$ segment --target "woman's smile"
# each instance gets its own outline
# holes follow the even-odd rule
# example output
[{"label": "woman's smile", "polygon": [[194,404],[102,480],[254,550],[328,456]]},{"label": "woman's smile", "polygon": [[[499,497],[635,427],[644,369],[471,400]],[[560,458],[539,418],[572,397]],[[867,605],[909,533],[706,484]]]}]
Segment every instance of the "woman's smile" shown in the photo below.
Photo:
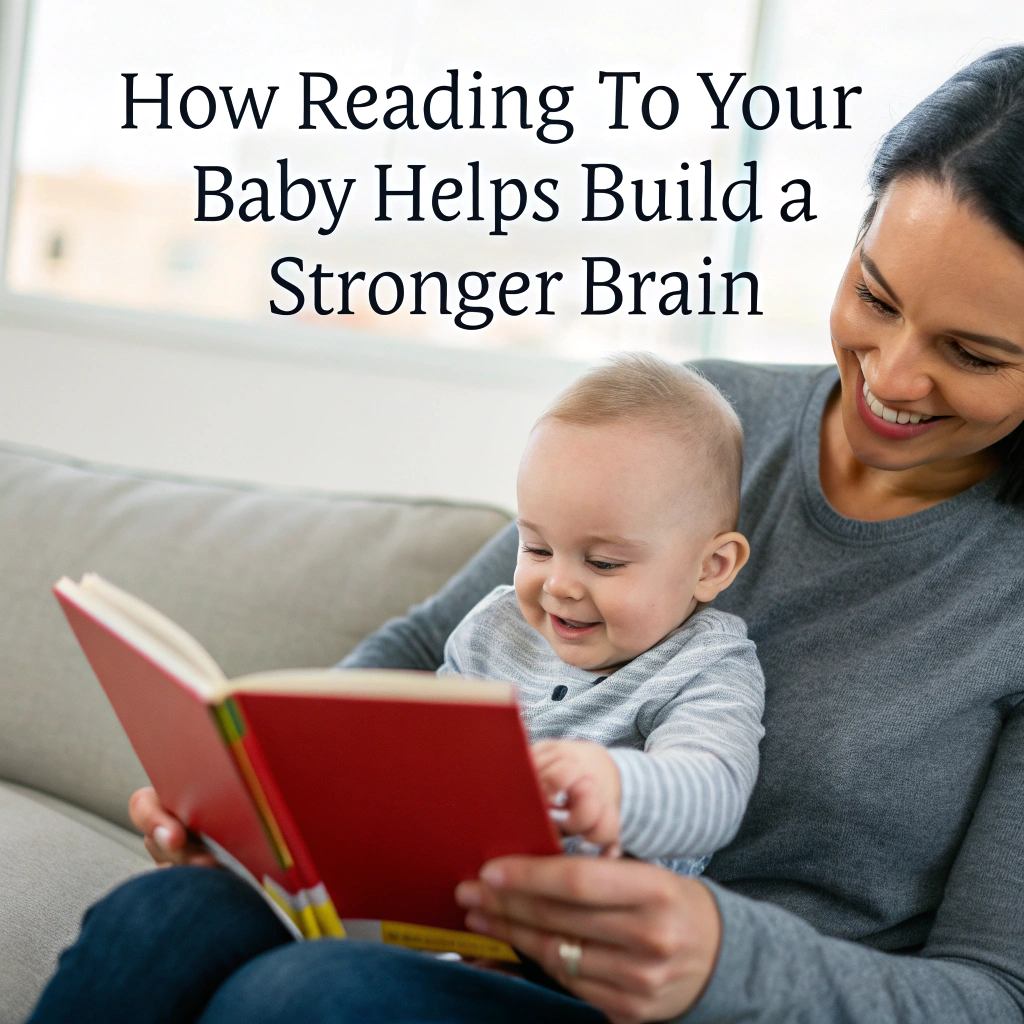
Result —
[{"label": "woman's smile", "polygon": [[859,387],[856,392],[856,406],[861,418],[866,426],[880,436],[889,440],[908,440],[924,434],[948,417],[940,416],[928,416],[921,413],[895,409],[887,406],[874,396],[863,376],[863,371],[859,371]]}]

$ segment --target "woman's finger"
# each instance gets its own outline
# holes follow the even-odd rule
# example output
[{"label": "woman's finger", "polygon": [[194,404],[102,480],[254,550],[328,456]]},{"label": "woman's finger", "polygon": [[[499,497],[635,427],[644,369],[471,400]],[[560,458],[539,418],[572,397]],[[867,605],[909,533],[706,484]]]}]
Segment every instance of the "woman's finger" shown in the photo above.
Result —
[{"label": "woman's finger", "polygon": [[642,862],[578,857],[553,856],[549,857],[510,857],[498,858],[485,864],[480,874],[480,881],[495,892],[516,892],[594,908],[627,908],[654,903],[666,903],[675,898],[675,886],[680,883],[700,885],[697,881],[680,877],[663,868]]},{"label": "woman's finger", "polygon": [[[661,949],[658,939],[663,929],[654,913],[634,908],[585,908],[544,898],[514,893],[497,894],[483,889],[471,899],[476,912],[485,915],[488,920],[498,920],[515,925],[556,934],[571,935],[642,953],[654,953]],[[457,892],[457,897],[465,894],[472,883],[465,883]],[[459,899],[466,906],[468,901]]]},{"label": "woman's finger", "polygon": [[[475,910],[466,919],[472,930],[503,940],[524,953],[543,967],[546,972],[570,989],[586,980],[597,981],[640,995],[647,991],[647,984],[642,977],[641,967],[654,968],[659,961],[653,957],[644,957],[595,940],[583,940],[578,976],[567,975],[559,949],[567,939],[567,933],[554,933],[536,929],[503,919],[489,918]],[[567,941],[580,940],[577,935]]]},{"label": "woman's finger", "polygon": [[143,833],[146,849],[158,864],[182,864],[215,865],[216,861],[202,846],[191,840],[184,825],[164,808],[152,786],[135,791],[129,802],[130,817],[134,825]]},{"label": "woman's finger", "polygon": [[[682,878],[693,885],[679,889],[680,901],[642,919],[642,915],[621,910],[597,910],[587,914],[577,906],[558,905],[555,901],[536,899],[531,914],[537,917],[539,907],[546,907],[556,925],[552,928],[539,928],[513,917],[495,915],[477,907],[466,916],[469,928],[508,942],[538,962],[575,994],[598,1007],[613,1021],[625,1022],[668,1019],[686,1011],[696,1002],[712,974],[721,938],[721,922],[715,901],[707,886]],[[568,976],[559,950],[563,941],[581,941],[578,975]],[[617,931],[632,934],[632,940],[622,944],[608,940]]]},{"label": "woman's finger", "polygon": [[[648,999],[599,980],[578,979],[572,990],[577,997],[603,1012],[611,1024],[642,1024],[647,1021],[666,1019],[666,1014],[655,1010]],[[676,1016],[670,1012],[667,1016]]]},{"label": "woman's finger", "polygon": [[676,1016],[693,1005],[706,983],[706,975],[700,971],[681,969],[678,961],[671,958],[640,958],[620,949],[608,947],[598,942],[583,942],[578,975],[568,975],[559,950],[566,937],[512,924],[496,922],[486,933],[513,945],[541,965],[547,973],[580,998],[601,1010],[615,1024],[637,1024],[642,1021],[661,1020]]},{"label": "woman's finger", "polygon": [[[643,863],[599,858],[564,857],[560,858],[533,858],[538,864],[545,860],[572,862],[557,865],[556,879],[562,887],[552,886],[543,875],[544,886],[534,885],[533,890],[513,887],[514,874],[505,875],[505,886],[497,889],[486,881],[465,882],[456,889],[456,898],[464,908],[480,910],[490,919],[499,919],[540,931],[580,937],[631,950],[644,956],[661,956],[698,939],[705,931],[716,935],[719,927],[717,904],[707,887],[698,880],[677,876],[667,870]],[[606,898],[614,888],[627,888],[628,898],[610,906]],[[597,887],[597,899],[582,899],[593,884]],[[536,894],[538,888],[556,891],[556,897]],[[606,893],[600,884],[603,878],[608,880]]]},{"label": "woman's finger", "polygon": [[130,817],[133,824],[142,834],[147,834],[152,831],[151,820],[155,806],[159,807],[159,802],[153,787],[143,787],[133,792],[129,800],[128,808]]},{"label": "woman's finger", "polygon": [[170,867],[173,863],[164,851],[160,849],[151,837],[144,837],[144,843],[146,850],[154,861],[158,868]]},{"label": "woman's finger", "polygon": [[164,808],[153,787],[145,787],[132,794],[129,803],[129,811],[132,822],[145,836],[153,836],[157,829],[168,830],[161,834],[161,838],[170,838],[172,849],[183,845],[187,838],[185,828],[179,820]]},{"label": "woman's finger", "polygon": [[205,848],[191,842],[176,850],[168,851],[162,847],[151,837],[144,837],[144,843],[147,851],[159,867],[187,865],[217,867],[217,861]]},{"label": "woman's finger", "polygon": [[176,853],[187,845],[188,838],[186,830],[182,823],[163,807],[153,787],[145,787],[132,794],[129,803],[129,811],[132,822],[145,838],[147,851],[159,863],[172,863],[177,861]]}]

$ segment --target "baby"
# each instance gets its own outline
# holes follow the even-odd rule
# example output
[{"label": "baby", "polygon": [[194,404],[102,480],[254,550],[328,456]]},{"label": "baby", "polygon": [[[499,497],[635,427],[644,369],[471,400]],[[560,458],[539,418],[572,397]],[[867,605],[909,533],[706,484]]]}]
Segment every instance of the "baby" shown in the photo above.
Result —
[{"label": "baby", "polygon": [[475,606],[449,638],[440,671],[515,683],[541,784],[572,851],[589,842],[612,856],[623,852],[690,874],[700,873],[709,855],[731,841],[756,780],[764,696],[764,677],[742,619],[707,606],[732,581],[749,556],[748,541],[736,531],[743,434],[735,413],[714,386],[689,369],[643,354],[627,354],[586,373],[559,395],[533,428],[518,473],[520,547],[513,587],[500,586]]}]

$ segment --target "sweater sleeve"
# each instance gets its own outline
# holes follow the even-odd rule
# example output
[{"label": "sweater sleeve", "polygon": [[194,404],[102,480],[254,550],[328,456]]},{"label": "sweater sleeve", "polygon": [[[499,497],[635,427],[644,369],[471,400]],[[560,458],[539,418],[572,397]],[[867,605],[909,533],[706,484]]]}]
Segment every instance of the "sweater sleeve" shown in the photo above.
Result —
[{"label": "sweater sleeve", "polygon": [[737,832],[758,774],[758,746],[763,735],[764,679],[752,642],[743,637],[718,634],[712,638],[718,657],[657,713],[643,751],[620,748],[610,750],[621,777],[621,830],[624,849],[641,858],[701,858],[725,846]]},{"label": "sweater sleeve", "polygon": [[518,531],[514,523],[493,537],[437,594],[410,609],[406,616],[391,620],[356,646],[339,664],[338,668],[389,668],[434,671],[444,662],[444,648],[449,635],[472,608],[497,586],[512,583],[518,548]]},{"label": "sweater sleeve", "polygon": [[722,946],[712,980],[696,1007],[679,1019],[679,1024],[709,1024],[730,1021],[789,1024],[958,1024],[983,1021],[993,1024],[1019,1024],[1024,1018],[1024,820],[1020,813],[1020,795],[1024,790],[1024,703],[1018,704],[1004,726],[989,777],[949,877],[933,927],[923,949],[914,955],[896,955],[819,933],[801,918],[771,904],[758,902],[706,881],[716,898],[723,922]]}]

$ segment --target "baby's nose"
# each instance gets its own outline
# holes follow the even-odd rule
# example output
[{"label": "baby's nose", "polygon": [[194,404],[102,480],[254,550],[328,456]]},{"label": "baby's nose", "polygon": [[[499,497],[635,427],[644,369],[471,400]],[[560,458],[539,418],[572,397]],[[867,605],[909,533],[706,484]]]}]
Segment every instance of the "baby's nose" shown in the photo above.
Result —
[{"label": "baby's nose", "polygon": [[550,596],[561,599],[579,600],[584,595],[584,589],[581,583],[574,574],[563,571],[549,573],[544,585],[544,589]]}]

